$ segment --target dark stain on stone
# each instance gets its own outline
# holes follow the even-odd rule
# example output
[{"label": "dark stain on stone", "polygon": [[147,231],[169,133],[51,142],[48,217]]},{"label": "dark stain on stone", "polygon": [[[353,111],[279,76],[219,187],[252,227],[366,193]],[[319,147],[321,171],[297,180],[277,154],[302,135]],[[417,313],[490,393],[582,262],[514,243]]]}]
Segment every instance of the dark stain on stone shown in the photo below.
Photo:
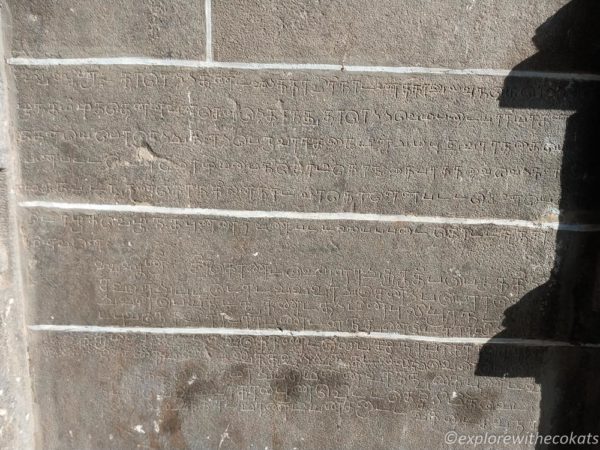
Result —
[{"label": "dark stain on stone", "polygon": [[185,449],[189,448],[185,440],[182,430],[182,420],[180,417],[180,411],[176,406],[173,401],[168,400],[162,405],[159,431],[161,435],[166,435],[169,440],[170,447],[181,449]]},{"label": "dark stain on stone", "polygon": [[283,450],[284,448],[284,442],[279,432],[274,430],[272,435],[272,439],[271,443],[273,450]]},{"label": "dark stain on stone", "polygon": [[250,368],[247,364],[241,363],[237,363],[233,365],[225,375],[226,382],[234,383],[237,385],[241,385],[249,381],[250,375]]},{"label": "dark stain on stone", "polygon": [[179,415],[179,410],[170,408],[166,408],[162,410],[160,426],[160,432],[168,434],[175,434],[181,431],[182,424]]},{"label": "dark stain on stone", "polygon": [[300,384],[302,379],[302,375],[300,371],[294,368],[288,367],[284,367],[277,372],[271,383],[273,401],[280,403],[294,403],[298,401],[300,396],[300,392],[297,388]]},{"label": "dark stain on stone", "polygon": [[207,395],[216,391],[215,383],[207,377],[204,369],[199,366],[188,366],[178,375],[175,390],[175,397],[181,401],[185,407],[190,408],[198,396]]},{"label": "dark stain on stone", "polygon": [[344,377],[342,373],[330,370],[325,371],[321,371],[319,374],[319,378],[322,383],[325,384],[331,388],[337,387],[341,385],[345,385],[348,383],[344,379]]},{"label": "dark stain on stone", "polygon": [[458,392],[455,398],[451,399],[450,403],[456,415],[456,419],[461,422],[473,424],[483,423],[486,416],[495,410],[499,396],[497,391],[490,389],[482,389],[481,392],[476,393],[462,392]]},{"label": "dark stain on stone", "polygon": [[190,364],[185,367],[177,374],[173,394],[163,401],[160,412],[159,433],[151,433],[151,448],[161,448],[161,436],[168,438],[168,448],[185,449],[189,448],[184,437],[182,429],[183,425],[182,411],[190,408],[197,400],[199,396],[208,395],[216,390],[214,382],[209,379],[205,370],[202,366],[195,364]]}]

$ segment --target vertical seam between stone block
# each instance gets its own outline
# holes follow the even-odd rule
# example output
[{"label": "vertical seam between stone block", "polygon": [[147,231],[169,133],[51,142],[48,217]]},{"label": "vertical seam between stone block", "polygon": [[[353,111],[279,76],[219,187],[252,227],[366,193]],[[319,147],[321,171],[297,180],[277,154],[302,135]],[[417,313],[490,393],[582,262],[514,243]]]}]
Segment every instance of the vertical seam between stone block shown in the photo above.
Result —
[{"label": "vertical seam between stone block", "polygon": [[213,61],[212,38],[212,0],[205,0],[205,36],[206,50],[205,61],[209,62]]}]

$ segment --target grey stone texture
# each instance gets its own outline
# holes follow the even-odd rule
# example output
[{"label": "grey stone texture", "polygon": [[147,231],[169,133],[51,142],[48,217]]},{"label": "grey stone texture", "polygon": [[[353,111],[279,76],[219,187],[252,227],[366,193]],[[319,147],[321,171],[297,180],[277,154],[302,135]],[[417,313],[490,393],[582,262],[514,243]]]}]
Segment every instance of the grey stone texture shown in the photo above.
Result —
[{"label": "grey stone texture", "polygon": [[[137,64],[93,64],[89,61],[11,61],[10,74],[12,145],[0,165],[0,449],[25,448],[93,450],[106,449],[424,449],[471,448],[446,442],[446,435],[526,435],[597,427],[597,405],[600,368],[598,287],[594,274],[600,234],[576,232],[555,222],[599,223],[600,158],[596,156],[599,83],[583,76],[541,75],[535,72],[585,72],[585,46],[577,41],[586,23],[555,28],[549,19],[567,0],[359,0],[212,0],[211,24],[205,21],[205,0],[7,0],[1,12],[12,19],[3,32],[15,58],[138,57]],[[490,73],[380,73],[350,66],[371,64],[420,67],[501,69]],[[324,70],[293,63],[342,63],[343,70]],[[586,18],[586,11],[562,8],[556,18]],[[206,61],[205,44],[211,37],[216,62]],[[226,64],[222,61],[253,63],[285,62],[290,66]],[[547,51],[565,40],[565,52]],[[5,191],[7,173],[16,195]],[[531,441],[506,448],[535,448]],[[8,146],[9,136],[1,136],[0,149]],[[594,288],[596,304],[586,304]]]},{"label": "grey stone texture", "polygon": [[[33,449],[33,422],[31,390],[31,381],[29,377],[27,347],[25,325],[25,306],[17,280],[19,276],[16,260],[15,243],[15,212],[9,207],[13,189],[14,164],[9,164],[13,159],[14,154],[10,144],[9,122],[10,112],[8,108],[6,67],[0,67],[0,450],[26,450]],[[2,33],[6,18],[4,11],[0,10],[0,31]],[[5,57],[3,36],[0,36],[0,58]]]},{"label": "grey stone texture", "polygon": [[[38,422],[41,426],[40,447],[48,450],[117,448],[214,449],[382,449],[397,448],[436,449],[461,448],[444,444],[444,435],[451,430],[461,433],[501,433],[516,429],[524,433],[535,431],[535,414],[540,398],[539,387],[530,379],[500,379],[474,375],[478,361],[479,346],[355,339],[294,338],[243,336],[179,336],[36,333],[33,355]],[[493,348],[493,363],[518,362],[524,372],[545,361],[545,349],[500,347]],[[525,445],[515,445],[508,448],[531,448]]]},{"label": "grey stone texture", "polygon": [[7,188],[7,171],[0,168],[0,450],[30,449],[33,441],[31,410],[30,383],[27,360],[27,347],[25,339],[23,302],[18,295],[14,280],[15,275],[9,219]]},{"label": "grey stone texture", "polygon": [[559,81],[519,78],[506,82],[502,77],[369,75],[337,72],[269,72],[128,67],[14,68],[18,93],[17,141],[20,146],[23,193],[30,199],[128,203],[234,209],[283,210],[332,212],[338,211],[540,220],[555,220],[560,196],[562,149],[569,110],[577,109],[600,90],[598,83]]},{"label": "grey stone texture", "polygon": [[0,168],[0,359],[3,363],[0,368],[0,449],[7,449],[18,440],[18,426],[15,422],[19,419],[16,409],[15,387],[16,388],[14,369],[14,359],[11,355],[12,349],[9,335],[13,332],[10,322],[12,309],[15,305],[11,263],[9,258],[8,215],[6,200],[6,171]]},{"label": "grey stone texture", "polygon": [[529,0],[526,4],[518,0],[428,0],[377,0],[371,1],[350,0],[213,0],[215,57],[224,61],[332,63],[388,65],[433,67],[509,69],[537,51],[532,39],[536,34],[536,28],[569,0]]},{"label": "grey stone texture", "polygon": [[138,56],[169,58],[194,59],[203,58],[205,53],[204,33],[204,1],[196,0],[76,0],[5,0],[12,19],[12,25],[7,33],[11,36],[12,56],[23,57],[101,57]]},{"label": "grey stone texture", "polygon": [[[27,243],[27,295],[31,303],[31,322],[42,324],[66,324],[176,327],[220,327],[266,329],[386,332],[436,336],[491,337],[503,329],[504,311],[525,294],[550,278],[556,233],[552,231],[486,226],[459,226],[400,223],[363,223],[336,221],[253,220],[142,214],[49,212],[42,210],[27,210],[23,220]],[[530,315],[531,324],[520,325],[535,338],[537,315]]]}]

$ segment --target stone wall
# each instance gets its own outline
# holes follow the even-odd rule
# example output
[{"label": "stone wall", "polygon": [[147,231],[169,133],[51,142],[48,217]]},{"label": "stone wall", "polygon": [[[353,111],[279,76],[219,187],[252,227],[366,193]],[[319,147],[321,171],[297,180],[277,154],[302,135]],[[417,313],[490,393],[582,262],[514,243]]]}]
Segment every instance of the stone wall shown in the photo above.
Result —
[{"label": "stone wall", "polygon": [[[25,302],[22,294],[18,255],[19,251],[19,242],[17,238],[16,201],[16,186],[17,180],[15,152],[9,127],[10,110],[7,95],[8,76],[5,63],[0,71],[0,253],[0,450],[33,449],[33,427],[31,385],[29,375],[25,323]],[[6,12],[3,8],[0,12],[0,22],[5,32],[7,22]],[[4,42],[0,38],[0,55],[5,55]]]},{"label": "stone wall", "polygon": [[[487,435],[525,437],[591,429],[579,406],[565,414],[566,397],[593,393],[565,389],[564,380],[588,380],[597,373],[596,306],[592,292],[599,209],[589,198],[597,186],[598,157],[588,153],[600,76],[582,40],[597,10],[591,1],[533,0],[526,2],[499,0],[331,0],[6,0],[4,35],[10,49],[7,61],[12,137],[8,170],[14,178],[12,201],[19,210],[11,233],[17,292],[0,296],[0,324],[19,338],[0,338],[0,352],[24,381],[7,391],[20,397],[14,427],[0,394],[0,447],[26,424],[27,405],[32,405],[36,449],[319,449],[464,448],[466,440]],[[535,448],[531,440],[505,443],[506,448]],[[22,344],[26,333],[30,368],[13,339]],[[27,327],[7,314],[12,309],[26,316]]]}]

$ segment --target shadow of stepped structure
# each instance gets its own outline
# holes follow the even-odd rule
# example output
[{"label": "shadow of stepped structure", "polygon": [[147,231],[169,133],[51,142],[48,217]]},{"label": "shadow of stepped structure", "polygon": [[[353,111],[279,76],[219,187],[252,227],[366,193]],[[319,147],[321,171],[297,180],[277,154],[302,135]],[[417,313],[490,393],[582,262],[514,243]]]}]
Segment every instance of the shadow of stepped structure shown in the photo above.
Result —
[{"label": "shadow of stepped structure", "polygon": [[600,288],[597,123],[596,101],[600,90],[598,7],[593,0],[430,0],[329,0],[138,0],[3,0],[4,62],[1,197],[6,207],[0,221],[0,396],[0,449],[415,449],[482,448],[543,449],[565,444],[600,445],[598,405]]},{"label": "shadow of stepped structure", "polygon": [[[600,247],[599,233],[578,233],[564,227],[557,232],[553,268],[548,280],[525,295],[505,312],[504,328],[495,339],[539,339],[570,343],[571,346],[550,346],[540,351],[531,364],[523,365],[519,356],[508,356],[497,366],[494,345],[486,346],[482,349],[478,375],[503,377],[534,377],[541,389],[540,416],[538,428],[540,435],[568,436],[573,445],[573,435],[585,442],[584,436],[595,435],[600,428],[599,391],[597,382],[600,371]],[[567,121],[562,148],[560,214],[560,223],[599,223],[600,209],[600,153],[597,149],[597,133],[599,93],[594,82],[582,82],[589,88],[580,88],[567,79],[561,82],[567,95],[557,95],[562,89],[554,89],[545,79],[532,89],[525,85],[520,77],[507,77],[499,106],[512,109],[573,111]],[[600,17],[600,4],[583,0],[570,1],[539,27],[532,39],[539,51],[517,65],[513,70],[518,72],[534,70],[599,73],[600,38],[595,27]],[[517,93],[528,88],[539,93],[533,100],[523,100]],[[539,441],[535,448],[559,448],[564,442],[545,442]]]}]

